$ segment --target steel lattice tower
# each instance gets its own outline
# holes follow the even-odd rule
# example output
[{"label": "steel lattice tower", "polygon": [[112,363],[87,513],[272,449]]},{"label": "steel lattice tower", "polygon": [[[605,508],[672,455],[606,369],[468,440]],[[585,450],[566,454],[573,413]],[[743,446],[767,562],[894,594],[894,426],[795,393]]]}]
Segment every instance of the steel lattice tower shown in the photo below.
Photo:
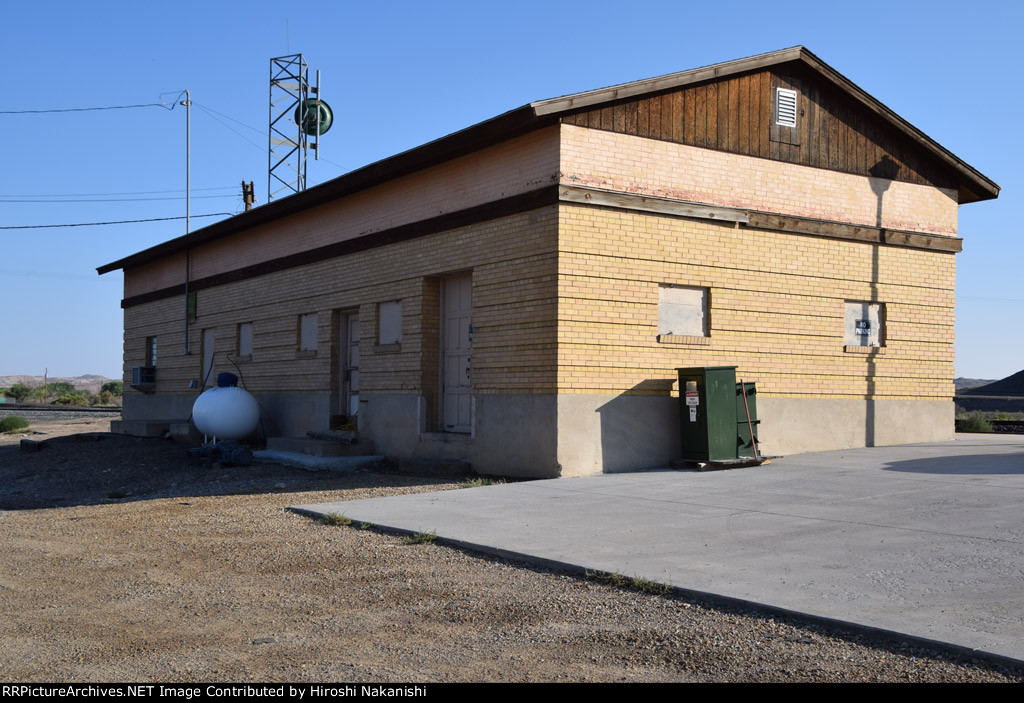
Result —
[{"label": "steel lattice tower", "polygon": [[276,197],[281,197],[302,191],[306,188],[307,160],[309,137],[303,130],[301,124],[293,118],[300,105],[305,105],[311,93],[319,92],[316,87],[311,89],[308,79],[308,66],[302,54],[297,54],[270,59],[270,80],[268,170],[268,203]]}]

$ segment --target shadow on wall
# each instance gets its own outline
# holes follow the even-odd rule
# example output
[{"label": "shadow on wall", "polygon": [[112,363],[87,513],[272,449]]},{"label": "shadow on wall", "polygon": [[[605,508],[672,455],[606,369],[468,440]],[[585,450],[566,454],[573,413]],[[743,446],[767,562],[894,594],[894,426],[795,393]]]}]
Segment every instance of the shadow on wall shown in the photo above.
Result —
[{"label": "shadow on wall", "polygon": [[[898,174],[898,166],[887,154],[869,169],[871,176],[870,185],[876,197],[876,227],[882,230],[881,235],[884,240],[883,215],[883,207],[884,195]],[[866,396],[865,445],[869,447],[876,446],[876,428],[875,397],[877,389],[876,377],[878,349],[872,349],[867,356],[866,378],[867,382]],[[881,243],[872,244],[872,265],[870,285],[870,302],[880,302],[879,285],[880,276],[879,261]],[[884,335],[880,343],[885,344]],[[885,329],[883,321],[883,336]]]},{"label": "shadow on wall", "polygon": [[679,399],[670,395],[677,378],[661,378],[645,380],[595,410],[600,416],[602,472],[609,473],[669,467],[671,461],[681,456],[679,419]]}]

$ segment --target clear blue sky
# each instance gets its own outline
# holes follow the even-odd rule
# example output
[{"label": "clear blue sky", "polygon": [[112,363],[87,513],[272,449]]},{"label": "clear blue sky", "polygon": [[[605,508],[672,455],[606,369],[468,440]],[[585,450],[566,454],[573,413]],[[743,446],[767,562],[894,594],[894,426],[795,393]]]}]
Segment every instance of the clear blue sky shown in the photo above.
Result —
[{"label": "clear blue sky", "polygon": [[[180,89],[192,90],[192,214],[241,211],[240,181],[254,180],[259,201],[266,201],[269,58],[301,51],[322,74],[325,97],[335,109],[336,124],[323,141],[322,161],[310,163],[310,186],[534,100],[616,84],[801,44],[1004,188],[999,200],[966,205],[959,211],[964,250],[958,257],[957,375],[998,379],[1024,368],[1021,285],[1024,242],[1020,236],[1024,153],[1019,126],[1024,109],[1020,80],[1024,3],[1016,2],[748,2],[343,2],[71,2],[9,3],[3,13],[4,91],[0,111],[123,105],[171,100]],[[0,226],[172,217],[185,214],[185,109],[150,108],[33,115],[0,115],[6,143],[0,174]],[[0,374],[121,375],[121,275],[96,276],[94,268],[185,232],[182,220],[146,224],[1,231],[0,292],[3,310]],[[103,202],[37,202],[48,199],[107,200]],[[114,199],[145,197],[170,199],[129,202]],[[193,229],[217,221],[193,219]]]}]

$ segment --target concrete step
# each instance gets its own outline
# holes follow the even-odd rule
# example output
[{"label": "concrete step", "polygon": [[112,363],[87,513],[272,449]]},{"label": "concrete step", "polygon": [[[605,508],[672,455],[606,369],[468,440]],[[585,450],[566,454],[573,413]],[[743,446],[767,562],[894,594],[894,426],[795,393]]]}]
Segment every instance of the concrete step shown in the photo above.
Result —
[{"label": "concrete step", "polygon": [[293,452],[322,457],[344,457],[373,455],[373,443],[368,441],[352,443],[305,437],[280,437],[267,439],[267,451]]},{"label": "concrete step", "polygon": [[326,430],[324,431],[311,431],[307,432],[306,436],[311,438],[325,440],[352,443],[358,442],[358,433],[355,431],[344,431]]},{"label": "concrete step", "polygon": [[169,431],[170,424],[178,421],[164,420],[111,420],[111,432],[117,434],[121,434],[144,437],[161,437]]},{"label": "concrete step", "polygon": [[176,443],[193,445],[202,443],[204,438],[202,433],[197,430],[192,422],[171,422],[169,428],[170,436]]},{"label": "concrete step", "polygon": [[399,459],[399,472],[418,476],[441,477],[454,477],[465,476],[473,473],[471,464],[467,462],[454,460],[410,459]]}]

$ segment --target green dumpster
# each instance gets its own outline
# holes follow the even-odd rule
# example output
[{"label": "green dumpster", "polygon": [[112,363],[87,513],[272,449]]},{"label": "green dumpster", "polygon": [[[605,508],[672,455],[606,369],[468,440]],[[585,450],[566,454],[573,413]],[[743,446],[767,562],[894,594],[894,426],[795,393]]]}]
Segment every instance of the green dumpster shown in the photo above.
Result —
[{"label": "green dumpster", "polygon": [[754,427],[754,440],[757,441],[756,390],[754,383],[744,383],[742,388],[736,381],[736,366],[677,368],[680,394],[680,415],[682,459],[693,462],[727,462],[755,456],[750,428]]}]

